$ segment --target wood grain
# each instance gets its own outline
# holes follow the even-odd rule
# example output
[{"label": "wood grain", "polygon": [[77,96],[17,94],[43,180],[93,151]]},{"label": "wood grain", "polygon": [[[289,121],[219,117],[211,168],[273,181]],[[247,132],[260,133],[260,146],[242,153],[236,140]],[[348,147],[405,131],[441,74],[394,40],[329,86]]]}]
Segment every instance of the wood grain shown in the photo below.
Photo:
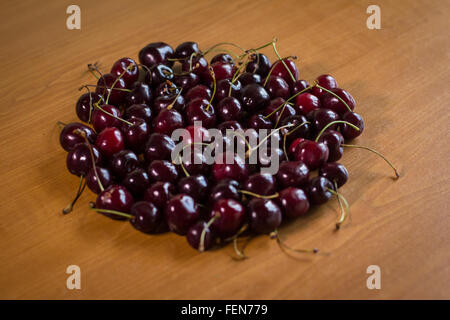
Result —
[{"label": "wood grain", "polygon": [[[82,14],[82,30],[69,31],[65,26],[67,1],[20,1],[2,3],[0,32],[2,71],[0,91],[0,213],[0,298],[63,299],[146,298],[150,299],[231,298],[317,299],[450,298],[449,170],[449,66],[449,1],[376,1],[382,11],[382,30],[368,30],[366,9],[373,1],[128,1],[84,1],[78,1]],[[76,121],[74,109],[80,85],[95,82],[85,70],[86,64],[98,61],[105,71],[120,56],[136,57],[140,48],[152,41],[165,41],[175,46],[184,40],[195,40],[204,49],[219,41],[232,41],[248,48],[270,41],[277,36],[280,55],[294,54],[299,57],[301,77],[311,81],[319,74],[330,73],[357,98],[357,110],[365,117],[366,131],[357,142],[383,151],[400,169],[403,178],[393,183],[390,169],[378,158],[361,150],[347,150],[342,161],[350,170],[350,180],[341,190],[351,204],[352,222],[336,233],[333,228],[339,212],[336,199],[280,230],[283,238],[292,246],[317,247],[331,254],[327,256],[304,256],[296,260],[282,253],[276,243],[265,236],[254,238],[246,249],[250,258],[240,263],[231,259],[232,247],[199,255],[188,246],[184,238],[174,235],[148,236],[134,231],[128,224],[109,220],[88,210],[87,203],[95,198],[91,192],[85,192],[73,213],[62,217],[61,210],[73,196],[79,181],[65,169],[65,153],[59,146],[57,120]],[[82,290],[66,290],[66,267],[72,264],[80,265],[82,273]],[[366,267],[373,264],[381,266],[382,290],[366,289]]]}]

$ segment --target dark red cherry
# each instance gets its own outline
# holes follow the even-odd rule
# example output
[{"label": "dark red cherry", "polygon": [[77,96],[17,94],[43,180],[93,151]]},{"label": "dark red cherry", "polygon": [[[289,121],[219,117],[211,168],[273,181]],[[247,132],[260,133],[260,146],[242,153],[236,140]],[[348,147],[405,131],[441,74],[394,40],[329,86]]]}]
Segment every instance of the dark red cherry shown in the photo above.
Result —
[{"label": "dark red cherry", "polygon": [[211,89],[206,86],[200,84],[195,86],[188,91],[185,96],[186,101],[188,102],[197,98],[205,99],[209,101],[211,99],[212,95]]},{"label": "dark red cherry", "polygon": [[197,85],[198,85],[200,81],[200,77],[194,73],[193,72],[185,74],[179,75],[177,75],[173,80],[177,87],[182,88],[183,92],[186,93],[192,88]]},{"label": "dark red cherry", "polygon": [[[96,132],[100,132],[108,127],[116,127],[120,126],[121,122],[117,118],[121,118],[121,113],[119,109],[111,105],[102,105],[101,108],[105,111],[98,109],[94,109],[92,116],[92,124]],[[116,117],[112,117],[110,114],[114,115]],[[105,113],[104,111],[109,112],[109,114]]]},{"label": "dark red cherry", "polygon": [[247,123],[248,127],[256,130],[265,129],[269,130],[273,128],[273,123],[270,118],[266,118],[264,115],[256,113],[252,115],[249,119]]},{"label": "dark red cherry", "polygon": [[[331,122],[339,120],[339,115],[333,111],[328,109],[322,108],[311,111],[307,116],[307,118],[311,121],[313,128],[317,134],[326,126]],[[336,130],[337,126],[339,125],[335,124],[327,128],[327,130]]]},{"label": "dark red cherry", "polygon": [[327,131],[323,133],[319,139],[319,142],[323,142],[327,147],[329,151],[328,162],[334,162],[339,160],[342,156],[344,151],[342,145],[344,143],[344,139],[342,135],[338,131],[332,130],[327,130]]},{"label": "dark red cherry", "polygon": [[139,82],[135,82],[131,88],[131,91],[126,95],[125,100],[125,105],[128,107],[137,104],[143,104],[150,105],[152,100],[152,93],[150,87],[145,83]]},{"label": "dark red cherry", "polygon": [[299,115],[295,115],[284,118],[280,123],[280,127],[291,125],[291,127],[287,127],[280,130],[282,135],[288,134],[287,139],[288,142],[292,141],[298,138],[309,138],[311,129],[310,123],[307,123],[306,117]]},{"label": "dark red cherry", "polygon": [[285,104],[284,106],[274,113],[272,112],[274,111],[282,105],[285,101],[283,98],[276,98],[272,100],[271,100],[269,105],[265,108],[263,114],[266,116],[270,114],[272,114],[269,118],[272,122],[276,123],[277,121],[281,121],[296,114],[295,109],[288,104]]},{"label": "dark red cherry", "polygon": [[163,64],[171,66],[173,63],[167,59],[172,58],[174,53],[172,48],[167,44],[163,42],[154,42],[156,43],[151,43],[147,45],[147,46],[140,50],[139,55],[139,59],[140,63],[150,68],[158,64]]},{"label": "dark red cherry", "polygon": [[172,151],[175,147],[175,142],[168,136],[164,134],[160,133],[152,133],[149,138],[146,145],[144,153],[145,158],[148,163],[152,162],[154,160],[170,160]]},{"label": "dark red cherry", "polygon": [[289,146],[288,151],[289,156],[295,157],[296,151],[297,148],[300,143],[306,140],[307,139],[301,138],[297,138],[292,141]]},{"label": "dark red cherry", "polygon": [[156,117],[153,122],[153,128],[154,132],[163,133],[161,134],[171,135],[174,130],[180,128],[184,127],[184,121],[182,115],[177,111],[173,109],[168,109],[166,108],[159,113]]},{"label": "dark red cherry", "polygon": [[333,194],[328,190],[335,190],[332,182],[326,178],[321,176],[317,176],[311,180],[307,189],[308,197],[312,205],[320,205],[325,203],[331,198]]},{"label": "dark red cherry", "polygon": [[[345,104],[339,99],[335,96],[330,93],[326,93],[321,99],[321,104],[323,108],[329,109],[335,112],[340,115],[342,115],[347,112],[349,112],[349,110]],[[348,106],[352,111],[355,107],[355,101],[353,97],[345,89],[335,88],[330,90],[337,95],[344,101],[345,101]]]},{"label": "dark red cherry", "polygon": [[282,78],[277,76],[271,75],[268,80],[265,86],[266,91],[268,92],[272,100],[273,99],[277,98],[288,99],[290,96],[290,89],[288,83]]},{"label": "dark red cherry", "polygon": [[255,84],[249,84],[242,89],[241,95],[241,99],[242,105],[245,111],[250,112],[254,112],[260,110],[264,108],[268,105],[270,101],[270,97],[266,90],[261,85]]},{"label": "dark red cherry", "polygon": [[181,95],[169,94],[171,95],[159,96],[154,100],[153,107],[153,109],[156,114],[160,113],[163,109],[165,109],[171,105],[172,105],[172,108],[180,112],[185,108],[185,100],[183,96]]},{"label": "dark red cherry", "polygon": [[271,167],[273,158],[274,159],[278,159],[278,163],[281,163],[286,160],[285,157],[284,152],[279,148],[275,148],[267,147],[265,151],[261,147],[258,151],[257,160],[257,164],[261,167],[266,168]]},{"label": "dark red cherry", "polygon": [[[248,177],[249,171],[248,167],[244,159],[235,154],[227,156],[224,152],[224,154],[218,156],[217,158],[221,160],[219,164],[218,160],[213,164],[212,171],[213,176],[216,181],[219,181],[223,179],[230,179],[240,181],[244,181]],[[231,158],[232,160],[229,164],[226,158]]]},{"label": "dark red cherry", "polygon": [[[114,63],[111,69],[110,73],[116,76],[117,77],[121,76],[121,77],[125,82],[127,86],[127,87],[131,87],[138,79],[139,75],[139,71],[138,67],[136,63],[133,59],[124,57],[118,60]],[[129,68],[128,70],[126,69]]]},{"label": "dark red cherry", "polygon": [[128,121],[132,123],[132,126],[124,123],[121,128],[122,130],[127,148],[139,154],[144,151],[147,140],[150,133],[150,129],[147,123],[142,119],[137,118],[133,118]]},{"label": "dark red cherry", "polygon": [[146,74],[145,81],[150,87],[155,88],[161,84],[167,81],[173,81],[174,79],[174,73],[173,69],[166,65],[162,64],[158,64],[152,68],[150,74],[147,72]]},{"label": "dark red cherry", "polygon": [[195,143],[207,142],[211,140],[211,136],[208,130],[205,128],[201,126],[189,125],[191,126],[186,127],[186,132],[182,137],[181,141],[183,141],[183,144],[187,146],[188,145]]},{"label": "dark red cherry", "polygon": [[184,156],[182,160],[183,160],[183,165],[185,170],[191,175],[208,175],[210,170],[210,166],[208,163],[207,159],[200,148],[198,152],[197,149],[192,149],[191,152],[190,156]]},{"label": "dark red cherry", "polygon": [[[208,227],[207,222],[203,221],[198,221],[190,227],[186,235],[187,241],[191,247],[195,249],[200,251],[204,251],[210,249],[214,244],[214,235],[211,229]],[[201,236],[204,231],[203,248],[200,247],[201,240]]]},{"label": "dark red cherry", "polygon": [[135,104],[127,108],[124,114],[124,119],[129,120],[135,118],[139,119],[143,119],[147,124],[151,124],[151,122],[153,118],[153,114],[152,110],[148,105],[144,104]]},{"label": "dark red cherry", "polygon": [[196,42],[186,41],[188,42],[184,42],[177,46],[174,53],[174,58],[179,59],[183,59],[190,58],[192,54],[200,52],[199,51],[198,45]]},{"label": "dark red cherry", "polygon": [[252,198],[249,202],[247,206],[247,213],[249,217],[249,225],[251,230],[257,233],[264,234],[270,233],[280,226],[282,219],[282,214],[280,209],[274,201],[266,199],[256,198]]},{"label": "dark red cherry", "polygon": [[64,127],[60,134],[60,143],[64,150],[69,151],[74,148],[76,144],[85,142],[83,136],[76,132],[80,130],[84,132],[86,137],[91,143],[95,143],[96,136],[95,132],[89,127],[81,123],[74,122],[66,125]]},{"label": "dark red cherry", "polygon": [[287,66],[293,76],[295,80],[293,81],[291,77],[284,64],[280,61],[275,62],[273,67],[271,75],[280,77],[284,79],[289,85],[293,84],[297,79],[298,81],[299,73],[297,67],[293,61],[291,59],[285,58],[283,60]]},{"label": "dark red cherry", "polygon": [[104,104],[104,100],[102,96],[94,92],[89,92],[91,93],[86,93],[82,95],[81,95],[76,104],[76,112],[79,119],[84,122],[89,122],[90,113],[92,118],[92,113],[94,110],[93,104],[98,103],[101,105]]},{"label": "dark red cherry", "polygon": [[[110,73],[102,75],[99,79],[97,83],[96,93],[104,97],[105,101],[107,100],[109,104],[115,105],[119,105],[123,101],[127,94],[128,93],[122,89],[127,89],[127,86],[123,78],[119,78],[115,75]],[[109,99],[108,101],[108,96],[110,93]],[[114,88],[113,86],[114,83]]]},{"label": "dark red cherry", "polygon": [[158,181],[160,182],[153,183],[150,187],[146,189],[144,195],[144,199],[152,203],[160,209],[164,209],[166,204],[169,200],[176,192],[174,185],[169,182]]},{"label": "dark red cherry", "polygon": [[[338,87],[338,85],[335,79],[330,75],[329,75],[323,74],[325,75],[320,75],[316,80],[317,84],[318,84],[326,89],[330,90]],[[313,87],[311,90],[311,93],[319,98],[323,98],[321,97],[327,92],[317,87]]]},{"label": "dark red cherry", "polygon": [[175,165],[168,161],[162,160],[154,160],[149,164],[147,171],[152,182],[162,181],[174,183],[178,177],[178,173],[177,169]]},{"label": "dark red cherry", "polygon": [[103,154],[109,157],[120,151],[124,149],[125,145],[124,137],[121,131],[117,128],[114,127],[104,128],[104,130],[98,134],[96,141],[96,145]]},{"label": "dark red cherry", "polygon": [[167,203],[165,210],[165,220],[168,225],[170,230],[175,233],[182,235],[185,235],[191,226],[199,219],[200,215],[200,211],[198,206],[195,202],[193,198],[188,195],[184,194],[180,194],[171,198]]},{"label": "dark red cherry", "polygon": [[86,143],[79,143],[72,148],[72,150],[68,152],[66,162],[67,167],[70,172],[75,175],[79,176],[81,175],[86,176],[92,166],[92,160],[90,148],[91,148],[94,155],[95,164],[99,166],[101,163],[101,154],[99,150],[96,146],[92,145],[90,146]]},{"label": "dark red cherry", "polygon": [[[101,209],[112,210],[121,212],[126,213],[130,213],[134,200],[130,192],[124,187],[120,185],[111,185],[98,195],[96,202],[96,208]],[[107,213],[101,213],[113,219],[120,220],[125,220],[126,218],[118,215]]]},{"label": "dark red cherry", "polygon": [[229,64],[234,65],[234,60],[232,56],[226,53],[221,53],[216,55],[211,59],[210,63],[211,65],[215,63],[216,62],[228,63]]},{"label": "dark red cherry", "polygon": [[101,183],[104,188],[108,188],[112,183],[113,182],[112,177],[109,170],[105,168],[97,166],[96,167],[96,171],[95,173],[94,168],[91,167],[86,177],[86,184],[90,190],[97,194],[98,194],[102,191],[101,190],[98,183],[97,176],[99,177]]},{"label": "dark red cherry", "polygon": [[304,191],[301,189],[293,187],[289,187],[280,191],[279,196],[279,201],[281,205],[283,212],[285,216],[292,219],[306,214],[309,209],[310,205],[307,197]]},{"label": "dark red cherry", "polygon": [[146,201],[140,201],[133,204],[131,208],[130,213],[133,217],[130,221],[134,228],[144,233],[153,234],[164,232],[168,230],[167,224],[165,223],[163,214],[153,203]]},{"label": "dark red cherry", "polygon": [[157,86],[154,91],[155,97],[164,96],[175,96],[179,94],[180,90],[172,81],[164,81]]},{"label": "dark red cherry", "polygon": [[342,120],[346,121],[354,125],[359,128],[359,131],[356,130],[348,125],[344,123],[340,125],[340,130],[342,134],[343,137],[347,140],[351,140],[361,135],[364,130],[364,122],[362,117],[358,114],[354,112],[347,112],[342,116]]},{"label": "dark red cherry", "polygon": [[[216,92],[214,98],[214,100],[217,104],[225,98],[230,96],[239,99],[240,97],[240,92],[242,88],[239,80],[237,80],[233,83],[232,84],[230,79],[224,79],[217,82]],[[231,88],[231,94],[230,91],[230,86]]]},{"label": "dark red cherry", "polygon": [[240,103],[236,98],[232,97],[227,97],[223,99],[222,99],[218,105],[217,108],[217,113],[220,120],[223,121],[238,120],[241,118],[242,112],[242,107]]},{"label": "dark red cherry", "polygon": [[211,218],[216,216],[218,217],[211,225],[213,230],[221,237],[228,237],[233,235],[239,230],[241,226],[244,221],[245,215],[245,210],[241,203],[235,200],[231,199],[224,199],[219,200],[215,202],[210,213]]},{"label": "dark red cherry", "polygon": [[294,107],[297,112],[302,115],[307,115],[308,113],[317,109],[321,106],[319,98],[307,92],[301,94],[296,97],[296,102]]},{"label": "dark red cherry", "polygon": [[209,67],[209,65],[206,59],[201,55],[197,55],[192,58],[192,65],[191,63],[191,59],[187,59],[183,61],[182,62],[182,71],[185,72],[192,72],[199,76],[202,81],[206,79],[209,81],[211,77],[208,67]]},{"label": "dark red cherry", "polygon": [[261,85],[262,83],[262,79],[260,75],[256,73],[244,72],[246,73],[242,73],[238,78],[240,82],[242,87],[244,87],[250,84],[257,84]]},{"label": "dark red cherry", "polygon": [[213,70],[215,76],[216,82],[217,82],[224,79],[230,79],[233,77],[234,73],[233,67],[231,64],[218,61],[218,62],[213,63],[211,66]]},{"label": "dark red cherry", "polygon": [[128,189],[133,195],[138,198],[142,196],[146,190],[150,185],[150,180],[145,170],[141,168],[137,168],[127,174],[122,181],[122,185]]},{"label": "dark red cherry", "polygon": [[298,161],[302,161],[311,171],[317,169],[323,165],[327,161],[329,153],[327,146],[321,142],[318,143],[310,140],[305,140],[299,144],[295,150],[295,159]]},{"label": "dark red cherry", "polygon": [[305,80],[298,80],[294,83],[291,83],[290,86],[291,91],[291,95],[293,95],[309,87],[309,83]]},{"label": "dark red cherry", "polygon": [[240,195],[238,191],[239,185],[238,181],[233,180],[229,180],[225,179],[220,181],[212,187],[209,193],[209,204],[213,204],[219,200],[225,198],[229,199],[233,199],[237,201],[240,201]]},{"label": "dark red cherry", "polygon": [[192,125],[196,121],[201,121],[203,127],[208,128],[214,127],[216,123],[216,118],[215,111],[212,105],[210,105],[208,100],[204,99],[197,98],[197,99],[192,100],[188,103],[185,111],[186,115],[187,123]]},{"label": "dark red cherry", "polygon": [[243,185],[243,189],[247,191],[251,192],[255,194],[264,196],[269,195],[276,193],[277,189],[277,183],[274,176],[267,174],[259,173],[255,173],[247,178]]},{"label": "dark red cherry", "polygon": [[259,54],[251,54],[249,59],[253,60],[247,64],[246,71],[250,73],[254,73],[259,74],[262,78],[266,77],[269,72],[271,68],[271,64],[267,56],[261,53],[257,53]]},{"label": "dark red cherry", "polygon": [[122,150],[112,156],[110,163],[110,168],[113,175],[120,179],[122,179],[128,173],[132,171],[136,168],[140,166],[140,163],[136,154],[129,150]]},{"label": "dark red cherry", "polygon": [[319,170],[319,176],[326,178],[334,184],[335,181],[336,183],[338,188],[345,184],[347,182],[348,178],[348,172],[344,165],[341,164],[336,162],[332,162],[334,163],[327,163],[322,166]]},{"label": "dark red cherry", "polygon": [[308,185],[309,179],[309,170],[307,166],[303,162],[299,161],[287,161],[280,164],[279,169],[277,173],[276,178],[280,186],[284,188],[291,187],[303,187]]},{"label": "dark red cherry", "polygon": [[233,130],[233,131],[243,129],[242,125],[237,121],[233,120],[229,121],[225,121],[218,124],[217,129],[221,131],[223,133],[221,134],[226,134],[226,129]]},{"label": "dark red cherry", "polygon": [[196,201],[201,203],[207,198],[208,194],[209,185],[208,181],[205,176],[199,175],[194,176],[189,176],[182,178],[178,181],[178,191],[181,193],[186,194],[192,197]]}]

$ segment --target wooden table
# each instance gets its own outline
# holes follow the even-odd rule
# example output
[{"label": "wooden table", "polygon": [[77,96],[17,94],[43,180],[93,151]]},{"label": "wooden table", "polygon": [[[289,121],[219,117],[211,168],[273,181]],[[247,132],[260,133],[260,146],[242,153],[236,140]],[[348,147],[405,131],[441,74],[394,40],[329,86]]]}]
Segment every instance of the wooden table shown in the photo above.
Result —
[{"label": "wooden table", "polygon": [[[81,30],[67,30],[66,23],[68,1],[34,1],[6,2],[1,5],[0,54],[2,65],[0,104],[1,167],[0,172],[0,298],[93,299],[117,298],[180,299],[200,298],[275,299],[309,299],[450,298],[449,170],[448,111],[450,73],[449,68],[449,1],[375,1],[381,7],[381,30],[369,30],[366,25],[368,1],[132,1],[113,1],[76,1],[81,9]],[[220,41],[232,41],[249,49],[270,41],[276,35],[281,55],[298,55],[301,77],[311,81],[321,73],[330,73],[357,98],[357,110],[365,117],[366,131],[356,142],[381,150],[400,168],[402,178],[394,183],[390,169],[380,158],[361,150],[347,150],[342,161],[350,171],[350,181],[341,189],[351,205],[352,221],[336,233],[334,225],[340,212],[336,199],[280,230],[283,239],[293,247],[318,247],[331,255],[291,257],[282,252],[274,241],[265,236],[254,238],[245,250],[250,259],[239,262],[232,260],[232,246],[201,254],[190,248],[184,238],[175,235],[147,236],[132,229],[128,223],[109,220],[87,209],[88,201],[96,199],[91,192],[85,192],[73,213],[63,217],[61,210],[73,196],[79,180],[65,169],[65,153],[59,146],[57,121],[76,121],[74,109],[81,84],[96,83],[86,71],[86,64],[98,61],[106,71],[118,57],[129,56],[136,58],[140,48],[150,42],[165,41],[175,46],[182,41],[195,40],[204,49]],[[67,290],[66,285],[66,267],[77,264],[81,269],[81,290]],[[381,269],[381,290],[369,290],[366,286],[368,265],[378,265]],[[266,53],[274,60],[274,55],[269,48]]]}]

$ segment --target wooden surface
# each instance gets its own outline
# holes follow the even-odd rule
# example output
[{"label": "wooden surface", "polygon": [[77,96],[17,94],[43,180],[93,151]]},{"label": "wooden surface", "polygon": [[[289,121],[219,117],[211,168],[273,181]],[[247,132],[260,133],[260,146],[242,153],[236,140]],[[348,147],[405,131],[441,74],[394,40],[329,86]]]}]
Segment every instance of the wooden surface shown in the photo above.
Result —
[{"label": "wooden surface", "polygon": [[[82,31],[68,31],[65,26],[67,1],[19,1],[2,3],[0,33],[2,70],[0,92],[0,213],[0,298],[60,298],[64,299],[145,298],[155,299],[208,298],[342,299],[415,298],[450,298],[449,170],[449,51],[448,24],[449,1],[375,1],[381,8],[382,30],[368,30],[366,8],[372,1],[130,1],[79,1],[82,17]],[[390,179],[391,171],[382,160],[361,150],[347,150],[342,161],[350,171],[350,180],[341,190],[351,204],[352,221],[338,232],[333,229],[339,213],[336,199],[280,230],[282,236],[291,246],[314,247],[330,252],[330,256],[302,256],[301,260],[291,258],[282,252],[274,241],[263,235],[251,241],[245,251],[250,258],[242,262],[231,260],[232,247],[201,254],[191,249],[184,238],[175,235],[147,236],[132,229],[128,223],[109,220],[88,210],[87,202],[96,198],[86,191],[72,214],[62,217],[61,210],[73,196],[79,180],[65,169],[65,152],[59,147],[57,120],[68,122],[76,120],[74,107],[82,84],[95,83],[85,70],[86,64],[98,61],[106,71],[116,59],[125,56],[136,57],[140,48],[152,41],[165,41],[174,46],[183,41],[194,40],[204,49],[219,41],[232,41],[249,49],[269,41],[277,36],[280,55],[298,55],[301,77],[311,81],[319,74],[330,73],[357,99],[357,111],[365,117],[366,131],[357,142],[381,150],[399,167],[403,176],[397,183]],[[73,264],[81,266],[82,290],[66,290],[66,267]],[[368,290],[366,268],[373,264],[381,267],[381,290]],[[266,51],[273,60],[273,52]]]}]

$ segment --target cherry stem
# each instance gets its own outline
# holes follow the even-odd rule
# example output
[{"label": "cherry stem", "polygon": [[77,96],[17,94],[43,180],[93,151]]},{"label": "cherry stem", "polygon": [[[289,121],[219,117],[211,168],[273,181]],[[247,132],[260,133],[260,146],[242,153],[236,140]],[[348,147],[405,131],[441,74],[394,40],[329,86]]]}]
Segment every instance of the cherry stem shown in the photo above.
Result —
[{"label": "cherry stem", "polygon": [[62,128],[64,128],[67,124],[60,121],[57,121],[56,124]]},{"label": "cherry stem", "polygon": [[[89,85],[84,85],[86,86],[82,86],[79,90],[83,89],[84,87],[88,92],[90,100],[89,102],[90,106],[88,119],[88,123],[92,122],[91,121],[93,107],[92,98],[91,92],[88,86]],[[101,97],[97,103],[99,103],[103,97],[101,95]]]},{"label": "cherry stem", "polygon": [[105,213],[113,214],[119,216],[124,217],[128,219],[132,219],[133,217],[133,215],[121,212],[115,210],[103,209],[90,207],[90,209],[96,211],[96,212]]},{"label": "cherry stem", "polygon": [[274,110],[272,112],[265,116],[263,117],[266,119],[273,115],[275,113],[286,104],[290,102],[293,99],[299,95],[313,88],[313,86],[310,86],[300,91],[289,98],[287,100]]},{"label": "cherry stem", "polygon": [[166,109],[170,110],[170,108],[171,110],[178,99],[182,92],[182,87],[179,92],[176,96],[173,102],[168,106],[167,107]]},{"label": "cherry stem", "polygon": [[278,52],[276,48],[275,42],[276,41],[272,42],[273,49],[276,55],[281,61],[284,66],[288,72],[293,82],[297,81],[296,80],[291,71],[288,67],[284,60],[281,57]]},{"label": "cherry stem", "polygon": [[[329,192],[330,192],[337,197],[341,212],[341,216],[339,220],[336,224],[336,229],[340,229],[341,226],[349,215],[349,205],[346,199],[337,191],[338,189],[336,181],[334,181],[335,190],[333,190],[329,188],[327,188]],[[343,203],[345,204],[345,209],[343,204]]]},{"label": "cherry stem", "polygon": [[208,112],[213,100],[215,96],[216,90],[216,81],[215,74],[212,68],[210,66],[209,69],[211,75],[213,79],[213,92],[209,102],[205,110]]},{"label": "cherry stem", "polygon": [[85,188],[86,184],[86,182],[83,175],[80,176],[80,181],[78,189],[75,197],[71,203],[65,207],[62,211],[63,214],[67,214],[71,212],[76,202],[79,198],[83,192]]},{"label": "cherry stem", "polygon": [[253,148],[250,148],[246,153],[246,158],[248,158],[252,152],[256,150],[270,138],[268,137],[272,137],[271,136],[279,131],[284,128],[291,127],[295,124],[287,124],[287,125],[280,127],[276,129],[275,129],[260,142],[259,141],[258,145]]},{"label": "cherry stem", "polygon": [[242,260],[247,258],[244,253],[243,250],[239,250],[238,245],[238,239],[239,235],[240,235],[248,229],[248,224],[244,224],[237,233],[230,238],[226,239],[228,240],[232,240],[233,242],[233,247],[235,252],[238,257],[237,261],[238,260]]},{"label": "cherry stem", "polygon": [[246,51],[245,49],[238,45],[234,43],[228,42],[221,42],[214,45],[202,53],[204,55],[208,54],[211,51],[215,48],[224,45],[229,45],[239,49],[245,53]]},{"label": "cherry stem", "polygon": [[364,146],[355,145],[345,144],[341,144],[341,146],[345,147],[354,148],[358,148],[370,151],[376,154],[382,158],[394,171],[395,176],[393,180],[397,180],[400,176],[400,175],[397,170],[391,162],[383,155],[379,152],[371,148]]},{"label": "cherry stem", "polygon": [[271,45],[278,40],[276,39],[278,38],[274,38],[273,40],[261,46],[256,48],[252,48],[244,51],[246,52],[239,57],[243,57],[252,51],[256,52],[257,51],[267,47]]},{"label": "cherry stem", "polygon": [[201,252],[205,251],[205,244],[206,230],[209,229],[209,228],[213,222],[219,218],[219,215],[216,215],[210,219],[206,224],[202,230],[202,232],[200,238],[199,246],[198,250]]},{"label": "cherry stem", "polygon": [[230,131],[231,134],[234,135],[235,135],[243,139],[246,145],[249,150],[251,149],[251,145],[250,144],[247,140],[244,135],[238,132],[234,131]]},{"label": "cherry stem", "polygon": [[130,126],[134,125],[130,122],[114,115],[109,112],[105,110],[101,107],[98,104],[98,102],[94,104],[95,107],[104,113],[116,119],[125,123]]},{"label": "cherry stem", "polygon": [[297,130],[301,127],[307,124],[311,124],[310,123],[309,121],[306,121],[297,126],[293,129],[284,135],[283,140],[283,149],[285,156],[287,160],[288,162],[289,160],[289,158],[286,149],[286,144],[287,136],[291,134]]},{"label": "cherry stem", "polygon": [[321,86],[320,86],[316,81],[315,86],[333,95],[334,96],[343,103],[350,112],[352,112],[352,110],[349,106],[340,96],[329,90]]},{"label": "cherry stem", "polygon": [[96,71],[102,77],[103,77],[103,73],[99,70],[98,65],[97,67],[98,62],[93,63],[95,64],[87,64],[88,70],[98,81],[99,79],[99,77],[93,72]]},{"label": "cherry stem", "polygon": [[278,198],[279,196],[279,194],[277,193],[270,195],[261,195],[245,190],[238,190],[238,192],[243,194],[253,196],[259,198],[267,199],[271,199]]},{"label": "cherry stem", "polygon": [[321,136],[326,130],[327,129],[331,126],[335,124],[342,123],[346,124],[350,126],[354,129],[358,131],[360,131],[360,129],[356,126],[349,122],[341,120],[337,120],[329,123],[320,131],[315,140],[315,142],[319,142],[318,141]]},{"label": "cherry stem", "polygon": [[80,92],[83,88],[88,87],[92,87],[104,89],[116,90],[119,91],[129,92],[133,91],[131,89],[121,88],[111,88],[104,86],[100,86],[88,84],[86,85],[84,85],[79,88]]},{"label": "cherry stem", "polygon": [[277,241],[277,242],[281,249],[287,249],[287,250],[299,253],[312,253],[316,254],[320,251],[316,248],[310,249],[298,249],[292,248],[284,243],[280,238],[279,236],[278,229],[276,229],[271,233],[270,234],[270,238],[278,240]]},{"label": "cherry stem", "polygon": [[[194,142],[187,144],[183,146],[181,150],[179,152],[177,156],[180,162],[180,165],[184,173],[188,178],[190,175],[186,169],[185,168],[182,159],[181,154],[185,148],[189,147],[193,145],[198,145],[209,146],[209,144],[205,143],[197,142]],[[176,164],[173,160],[172,163]]]},{"label": "cherry stem", "polygon": [[[134,67],[133,64],[129,64],[126,69],[117,77],[111,86],[111,89],[114,88],[118,81],[123,77],[125,73],[129,71]],[[112,92],[112,90],[109,90],[107,98],[105,103],[108,104],[109,99]]]},{"label": "cherry stem", "polygon": [[286,57],[281,60],[276,61],[272,66],[269,71],[269,73],[268,73],[264,82],[263,87],[265,87],[272,72],[275,66],[282,61],[284,61],[284,60],[289,58],[296,59],[298,58],[295,56],[288,56]]}]

